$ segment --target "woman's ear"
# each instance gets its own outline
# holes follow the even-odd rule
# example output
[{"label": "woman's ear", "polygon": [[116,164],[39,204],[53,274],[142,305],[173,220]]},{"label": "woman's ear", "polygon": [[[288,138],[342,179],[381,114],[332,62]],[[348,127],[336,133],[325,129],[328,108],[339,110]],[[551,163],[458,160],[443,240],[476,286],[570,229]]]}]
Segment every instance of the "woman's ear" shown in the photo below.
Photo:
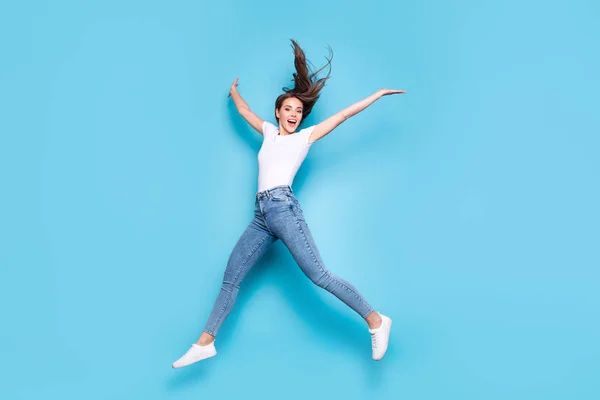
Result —
[{"label": "woman's ear", "polygon": [[279,119],[280,118],[279,111],[278,109],[275,110],[276,118]]}]

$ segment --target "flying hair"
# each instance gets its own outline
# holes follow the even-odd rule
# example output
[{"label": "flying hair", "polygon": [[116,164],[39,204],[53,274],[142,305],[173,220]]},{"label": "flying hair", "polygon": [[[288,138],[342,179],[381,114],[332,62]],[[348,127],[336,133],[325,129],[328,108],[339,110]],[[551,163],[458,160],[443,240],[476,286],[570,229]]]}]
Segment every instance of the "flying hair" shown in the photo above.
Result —
[{"label": "flying hair", "polygon": [[[329,46],[329,57],[326,57],[327,63],[313,73],[314,67],[307,59],[304,52],[297,42],[291,38],[292,46],[294,53],[294,64],[296,72],[293,75],[294,86],[290,88],[286,87],[281,89],[285,92],[277,98],[275,108],[279,109],[285,99],[294,97],[300,100],[303,105],[303,120],[311,113],[313,107],[320,96],[321,91],[330,77],[331,71],[331,61],[333,57],[333,51]],[[318,74],[327,67],[330,67],[326,76],[322,78],[318,78]]]}]

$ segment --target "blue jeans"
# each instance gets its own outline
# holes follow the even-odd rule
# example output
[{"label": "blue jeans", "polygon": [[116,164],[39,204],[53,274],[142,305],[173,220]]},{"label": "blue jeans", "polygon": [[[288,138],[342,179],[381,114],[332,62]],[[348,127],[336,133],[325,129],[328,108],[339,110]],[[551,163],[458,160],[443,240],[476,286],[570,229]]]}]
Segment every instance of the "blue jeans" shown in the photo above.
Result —
[{"label": "blue jeans", "polygon": [[317,285],[333,294],[358,313],[364,319],[374,310],[352,285],[329,272],[325,267],[304,217],[299,203],[294,195],[290,186],[278,186],[256,194],[254,217],[236,244],[228,260],[221,288],[204,331],[214,337],[234,305],[241,282],[248,272],[276,240],[282,240],[306,276]]}]

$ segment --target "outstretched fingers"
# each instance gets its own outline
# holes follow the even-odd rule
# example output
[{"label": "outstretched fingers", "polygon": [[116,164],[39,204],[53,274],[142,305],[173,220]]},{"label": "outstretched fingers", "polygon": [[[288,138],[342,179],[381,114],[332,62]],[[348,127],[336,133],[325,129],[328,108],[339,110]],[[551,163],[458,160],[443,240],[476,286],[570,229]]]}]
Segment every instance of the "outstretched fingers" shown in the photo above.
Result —
[{"label": "outstretched fingers", "polygon": [[395,94],[402,94],[406,93],[405,90],[400,90],[386,89],[382,89],[382,94],[383,96]]},{"label": "outstretched fingers", "polygon": [[232,97],[231,96],[232,91],[236,89],[238,85],[238,77],[236,77],[230,88],[230,90],[228,96],[228,97]]}]

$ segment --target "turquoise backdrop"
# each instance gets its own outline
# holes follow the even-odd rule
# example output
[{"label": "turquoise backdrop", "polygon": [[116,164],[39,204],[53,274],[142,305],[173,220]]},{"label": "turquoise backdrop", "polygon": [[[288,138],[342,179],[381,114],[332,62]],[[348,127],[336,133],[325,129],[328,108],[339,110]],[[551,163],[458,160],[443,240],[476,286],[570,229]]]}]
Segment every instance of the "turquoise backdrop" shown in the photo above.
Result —
[{"label": "turquoise backdrop", "polygon": [[[600,6],[594,1],[266,1],[77,1],[2,1],[0,16],[0,399],[17,399],[388,399],[583,400],[600,398],[600,242],[599,79]],[[334,50],[332,77],[306,124],[314,124],[383,87],[405,89],[406,95],[385,97],[313,146],[293,185],[328,269],[355,284],[377,309],[395,319],[389,351],[382,363],[372,362],[367,327],[350,309],[306,279],[279,241],[243,282],[237,305],[217,339],[218,357],[178,371],[170,366],[197,339],[216,297],[229,253],[251,218],[257,186],[257,154],[262,138],[239,117],[226,93],[237,75],[240,92],[256,113],[274,123],[273,103],[294,72],[290,38],[298,40],[315,66],[323,65],[329,44]]]}]

